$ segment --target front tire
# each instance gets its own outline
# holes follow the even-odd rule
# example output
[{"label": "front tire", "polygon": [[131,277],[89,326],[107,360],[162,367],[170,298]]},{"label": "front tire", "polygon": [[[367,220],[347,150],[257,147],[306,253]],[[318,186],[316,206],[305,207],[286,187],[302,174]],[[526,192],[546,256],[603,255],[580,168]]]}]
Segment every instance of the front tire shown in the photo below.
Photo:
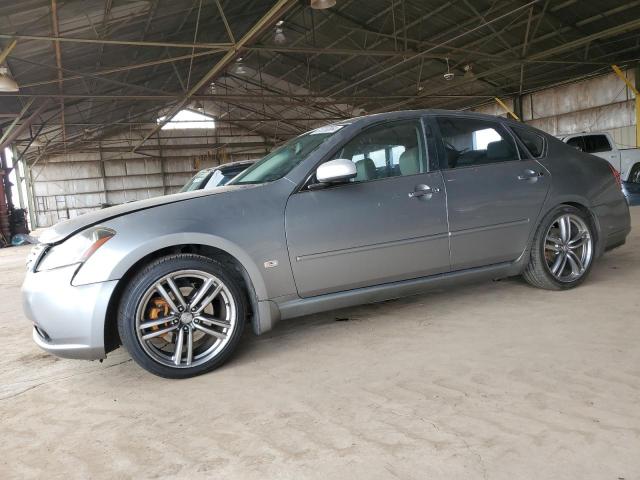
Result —
[{"label": "front tire", "polygon": [[208,372],[222,365],[233,353],[242,334],[246,315],[246,306],[240,285],[235,276],[213,259],[196,254],[173,254],[153,261],[132,278],[125,290],[118,313],[118,329],[123,344],[136,363],[151,373],[167,378],[188,378]]},{"label": "front tire", "polygon": [[584,212],[570,205],[560,205],[547,214],[538,227],[533,239],[529,262],[523,273],[525,280],[535,287],[552,290],[562,290],[576,287],[584,281],[592,267],[595,251],[595,236],[591,220]]}]

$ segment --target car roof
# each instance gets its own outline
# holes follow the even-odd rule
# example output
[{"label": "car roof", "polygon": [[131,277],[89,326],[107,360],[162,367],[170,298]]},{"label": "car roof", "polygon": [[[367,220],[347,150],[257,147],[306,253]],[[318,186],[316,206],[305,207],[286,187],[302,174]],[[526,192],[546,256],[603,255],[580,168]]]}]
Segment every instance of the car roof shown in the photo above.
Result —
[{"label": "car roof", "polygon": [[334,125],[343,125],[359,123],[365,124],[394,119],[413,118],[417,116],[438,115],[456,116],[492,120],[498,119],[501,121],[518,125],[526,125],[526,124],[504,117],[469,111],[434,109],[419,109],[417,110],[407,110],[379,113],[371,114],[335,122]]}]

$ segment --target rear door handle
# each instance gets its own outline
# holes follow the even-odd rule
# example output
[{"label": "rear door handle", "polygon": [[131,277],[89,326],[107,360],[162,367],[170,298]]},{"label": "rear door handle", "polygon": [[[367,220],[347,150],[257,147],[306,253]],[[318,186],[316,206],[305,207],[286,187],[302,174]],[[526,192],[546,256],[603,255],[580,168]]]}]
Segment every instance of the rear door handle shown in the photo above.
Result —
[{"label": "rear door handle", "polygon": [[543,175],[543,173],[528,169],[521,174],[516,178],[521,181],[536,179],[541,176]]},{"label": "rear door handle", "polygon": [[415,187],[414,191],[408,194],[409,198],[425,197],[426,199],[430,199],[434,193],[437,193],[441,190],[437,187],[432,187],[422,184],[420,184]]}]

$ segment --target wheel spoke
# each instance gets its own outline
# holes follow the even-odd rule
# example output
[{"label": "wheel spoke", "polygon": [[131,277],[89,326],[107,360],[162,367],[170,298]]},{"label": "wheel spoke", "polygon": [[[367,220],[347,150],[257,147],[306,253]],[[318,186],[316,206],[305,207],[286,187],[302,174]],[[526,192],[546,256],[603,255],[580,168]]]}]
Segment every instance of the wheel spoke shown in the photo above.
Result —
[{"label": "wheel spoke", "polygon": [[588,239],[587,238],[583,233],[579,237],[569,242],[568,246],[572,249],[576,249],[581,247],[586,244]]},{"label": "wheel spoke", "polygon": [[571,224],[570,219],[566,216],[564,216],[559,219],[560,232],[561,238],[565,243],[568,242],[571,237]]},{"label": "wheel spoke", "polygon": [[160,329],[147,334],[142,336],[142,339],[146,341],[173,331],[177,329],[179,327],[176,325],[172,325],[164,329]]},{"label": "wheel spoke", "polygon": [[571,266],[572,272],[575,276],[578,276],[583,270],[583,265],[582,261],[573,251],[569,251],[567,255],[567,258]]},{"label": "wheel spoke", "polygon": [[199,307],[192,303],[192,309],[196,306],[196,310],[194,311],[194,315],[198,315],[205,309],[207,305],[209,305],[222,290],[223,286],[224,285],[220,284],[213,290],[213,292],[206,297],[201,303]]},{"label": "wheel spoke", "polygon": [[566,254],[562,253],[561,254],[557,256],[551,267],[551,272],[555,275],[557,275],[563,260],[564,260],[565,255]]},{"label": "wheel spoke", "polygon": [[191,365],[193,356],[193,329],[189,327],[187,334],[187,350],[186,365],[189,366]]},{"label": "wheel spoke", "polygon": [[194,328],[204,333],[217,338],[223,340],[227,338],[227,335],[221,332],[218,332],[205,327],[199,324],[194,324]]},{"label": "wheel spoke", "polygon": [[224,328],[228,328],[231,326],[230,322],[229,322],[211,317],[208,317],[203,315],[199,315],[195,317],[195,320],[200,321],[209,325],[219,326],[220,327]]},{"label": "wheel spoke", "polygon": [[173,361],[176,366],[179,366],[181,363],[184,338],[184,332],[182,328],[180,328],[178,334],[176,342],[175,352],[173,357]]},{"label": "wheel spoke", "polygon": [[159,282],[155,284],[155,288],[167,303],[173,313],[178,312],[178,309],[173,300],[170,296],[166,290],[161,284],[160,282]]},{"label": "wheel spoke", "polygon": [[177,300],[184,310],[185,308],[186,310],[187,305],[185,300],[182,294],[172,278],[168,277],[166,281],[174,295]]},{"label": "wheel spoke", "polygon": [[141,323],[138,328],[141,330],[143,330],[168,323],[173,321],[177,318],[176,317],[172,315],[168,315],[170,316],[163,317],[156,320],[153,320]]},{"label": "wheel spoke", "polygon": [[199,290],[195,294],[190,302],[190,305],[192,308],[197,306],[197,305],[202,299],[205,295],[209,289],[214,283],[214,279],[208,278],[203,284]]}]

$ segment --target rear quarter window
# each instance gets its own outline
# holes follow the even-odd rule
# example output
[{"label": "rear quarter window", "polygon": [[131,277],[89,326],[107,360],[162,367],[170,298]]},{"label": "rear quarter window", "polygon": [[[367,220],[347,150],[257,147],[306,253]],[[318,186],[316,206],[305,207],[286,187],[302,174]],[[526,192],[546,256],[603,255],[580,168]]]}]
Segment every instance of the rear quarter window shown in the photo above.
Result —
[{"label": "rear quarter window", "polygon": [[545,141],[543,136],[536,133],[528,129],[515,126],[510,127],[521,142],[522,142],[534,158],[541,158],[544,154]]}]

